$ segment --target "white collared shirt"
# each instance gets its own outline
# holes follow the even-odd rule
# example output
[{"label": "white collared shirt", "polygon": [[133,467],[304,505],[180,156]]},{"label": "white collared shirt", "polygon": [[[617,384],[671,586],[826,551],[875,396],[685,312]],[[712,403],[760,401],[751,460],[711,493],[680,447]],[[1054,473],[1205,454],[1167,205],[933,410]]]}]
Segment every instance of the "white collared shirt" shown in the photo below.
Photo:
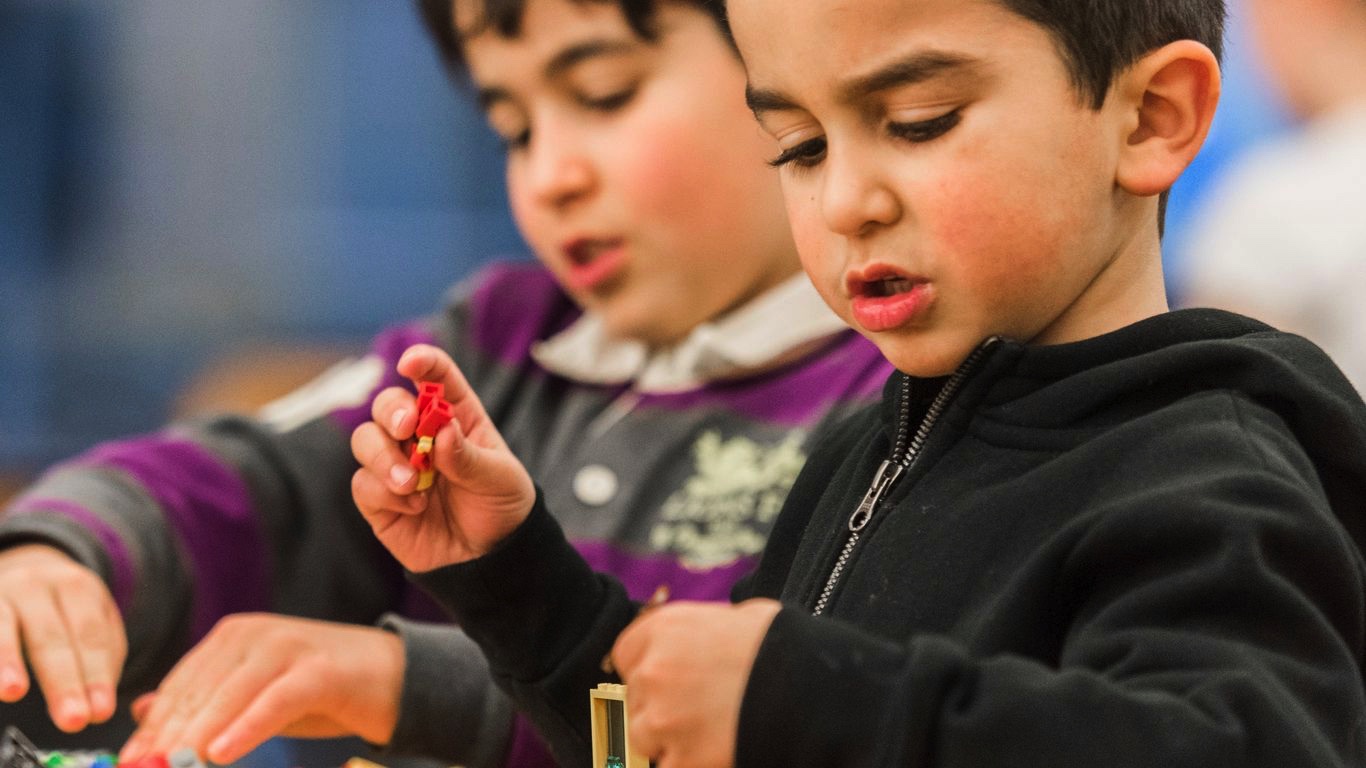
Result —
[{"label": "white collared shirt", "polygon": [[630,384],[640,393],[662,393],[688,391],[710,382],[758,372],[785,362],[811,345],[849,328],[829,309],[804,274],[800,272],[734,310],[695,327],[686,337],[670,347],[652,349],[642,341],[610,338],[600,317],[588,312],[563,331],[531,347],[532,358],[549,371],[581,382],[607,385]]}]

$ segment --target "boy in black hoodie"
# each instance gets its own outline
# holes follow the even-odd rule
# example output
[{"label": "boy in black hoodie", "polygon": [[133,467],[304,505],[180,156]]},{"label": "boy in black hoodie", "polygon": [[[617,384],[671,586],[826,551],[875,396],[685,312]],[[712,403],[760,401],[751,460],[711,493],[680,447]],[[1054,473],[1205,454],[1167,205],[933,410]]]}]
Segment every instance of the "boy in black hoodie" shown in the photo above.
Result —
[{"label": "boy in black hoodie", "polygon": [[398,370],[457,393],[457,422],[437,438],[438,486],[422,495],[388,477],[413,429],[412,396],[394,389],[375,400],[374,420],[354,433],[356,499],[379,537],[484,647],[497,674],[569,767],[589,765],[587,690],[605,677],[597,665],[607,651],[630,690],[631,742],[663,768],[691,766],[1338,766],[1366,764],[1366,711],[1361,674],[1366,619],[1361,548],[1366,490],[1366,407],[1330,361],[1313,345],[1237,315],[1201,310],[1167,312],[1160,265],[1161,201],[1203,142],[1218,98],[1221,0],[729,0],[729,21],[748,70],[748,101],[776,149],[803,266],[828,303],[897,365],[882,405],[850,420],[810,459],[789,496],[758,570],[735,606],[666,605],[639,617],[617,583],[591,573],[568,546],[450,360],[434,348],[409,349]]}]

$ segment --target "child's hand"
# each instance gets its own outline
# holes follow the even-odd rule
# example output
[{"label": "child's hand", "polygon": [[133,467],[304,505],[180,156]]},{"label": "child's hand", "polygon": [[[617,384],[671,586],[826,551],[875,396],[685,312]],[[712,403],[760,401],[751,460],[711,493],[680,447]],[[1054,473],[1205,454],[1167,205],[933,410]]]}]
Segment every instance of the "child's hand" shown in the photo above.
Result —
[{"label": "child's hand", "polygon": [[401,356],[396,370],[414,382],[431,381],[443,383],[446,398],[453,406],[453,420],[437,433],[432,456],[436,483],[426,491],[416,492],[417,474],[412,468],[403,442],[413,437],[418,418],[416,398],[401,387],[380,392],[372,404],[372,421],[359,426],[352,435],[352,452],[362,466],[352,478],[354,500],[380,540],[409,571],[421,572],[483,556],[519,526],[532,509],[535,492],[530,476],[508,448],[460,371],[444,351],[428,345],[415,345]]},{"label": "child's hand", "polygon": [[28,694],[31,684],[24,662],[29,662],[45,697],[52,720],[63,731],[74,732],[109,719],[115,713],[115,690],[126,657],[127,643],[123,622],[114,598],[99,576],[56,548],[42,544],[24,544],[0,552],[0,702],[15,702]]},{"label": "child's hand", "polygon": [[734,605],[677,602],[648,610],[622,632],[613,648],[612,661],[628,688],[629,739],[634,747],[658,768],[721,768],[733,765],[740,708],[746,685],[763,637],[781,606],[777,601],[757,599]]},{"label": "child's hand", "polygon": [[355,734],[374,744],[388,743],[397,720],[404,665],[402,640],[382,629],[263,614],[243,614],[226,617],[172,669],[155,692],[138,698],[132,712],[140,725],[119,754],[123,762],[188,746],[215,764],[230,765],[266,740],[277,735],[317,738]]}]

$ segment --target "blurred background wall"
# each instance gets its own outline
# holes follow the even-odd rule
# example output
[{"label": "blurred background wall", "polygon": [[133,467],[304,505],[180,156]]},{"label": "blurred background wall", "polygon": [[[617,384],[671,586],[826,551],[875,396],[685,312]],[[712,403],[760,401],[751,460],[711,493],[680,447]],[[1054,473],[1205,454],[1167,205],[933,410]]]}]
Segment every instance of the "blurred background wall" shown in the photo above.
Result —
[{"label": "blurred background wall", "polygon": [[[505,210],[500,151],[466,96],[446,78],[407,0],[0,0],[0,475],[22,476],[106,437],[154,428],[167,418],[179,394],[216,359],[250,359],[265,347],[289,355],[356,346],[387,323],[431,311],[446,287],[491,257],[523,257],[525,250]],[[1251,146],[1287,128],[1284,112],[1265,86],[1233,3],[1224,103],[1208,147],[1172,197],[1166,242],[1173,293],[1178,293],[1183,240],[1212,183]]]},{"label": "blurred background wall", "polygon": [[506,211],[499,148],[462,92],[447,80],[409,3],[399,0],[0,0],[0,468],[21,473],[108,436],[151,428],[164,419],[174,395],[211,359],[263,343],[290,348],[356,344],[387,323],[434,309],[444,288],[484,260],[525,252]]}]

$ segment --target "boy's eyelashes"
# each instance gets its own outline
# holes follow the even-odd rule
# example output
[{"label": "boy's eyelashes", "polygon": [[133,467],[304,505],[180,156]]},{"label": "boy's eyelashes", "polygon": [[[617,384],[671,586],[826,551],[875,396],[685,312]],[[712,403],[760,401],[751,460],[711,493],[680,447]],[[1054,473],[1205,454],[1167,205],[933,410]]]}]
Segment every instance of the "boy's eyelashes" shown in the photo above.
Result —
[{"label": "boy's eyelashes", "polygon": [[[572,96],[573,102],[583,109],[601,113],[612,113],[628,105],[639,91],[637,85],[600,96],[592,96],[582,93],[577,93]],[[525,148],[530,143],[531,131],[529,127],[518,130],[501,129],[496,125],[497,121],[490,116],[490,121],[505,151],[509,152]]]},{"label": "boy's eyelashes", "polygon": [[888,122],[887,129],[892,135],[902,139],[916,143],[921,143],[929,141],[945,134],[959,123],[961,118],[961,111],[956,109],[937,117],[922,121],[910,122]]},{"label": "boy's eyelashes", "polygon": [[824,155],[826,147],[826,141],[824,137],[817,137],[802,142],[789,148],[782,150],[780,154],[768,162],[771,167],[779,167],[791,164],[800,167],[811,167],[819,163]]},{"label": "boy's eyelashes", "polygon": [[636,94],[637,90],[636,86],[631,87],[600,96],[590,96],[586,94],[577,95],[575,99],[580,105],[588,109],[604,112],[611,112],[621,108],[628,104]]},{"label": "boy's eyelashes", "polygon": [[[886,129],[891,136],[914,143],[925,143],[945,134],[961,121],[961,110],[956,109],[926,121],[902,122],[890,121],[886,123]],[[823,159],[826,149],[826,138],[818,137],[800,143],[784,150],[775,158],[767,162],[772,166],[779,167],[791,164],[803,168],[815,166]]]}]

